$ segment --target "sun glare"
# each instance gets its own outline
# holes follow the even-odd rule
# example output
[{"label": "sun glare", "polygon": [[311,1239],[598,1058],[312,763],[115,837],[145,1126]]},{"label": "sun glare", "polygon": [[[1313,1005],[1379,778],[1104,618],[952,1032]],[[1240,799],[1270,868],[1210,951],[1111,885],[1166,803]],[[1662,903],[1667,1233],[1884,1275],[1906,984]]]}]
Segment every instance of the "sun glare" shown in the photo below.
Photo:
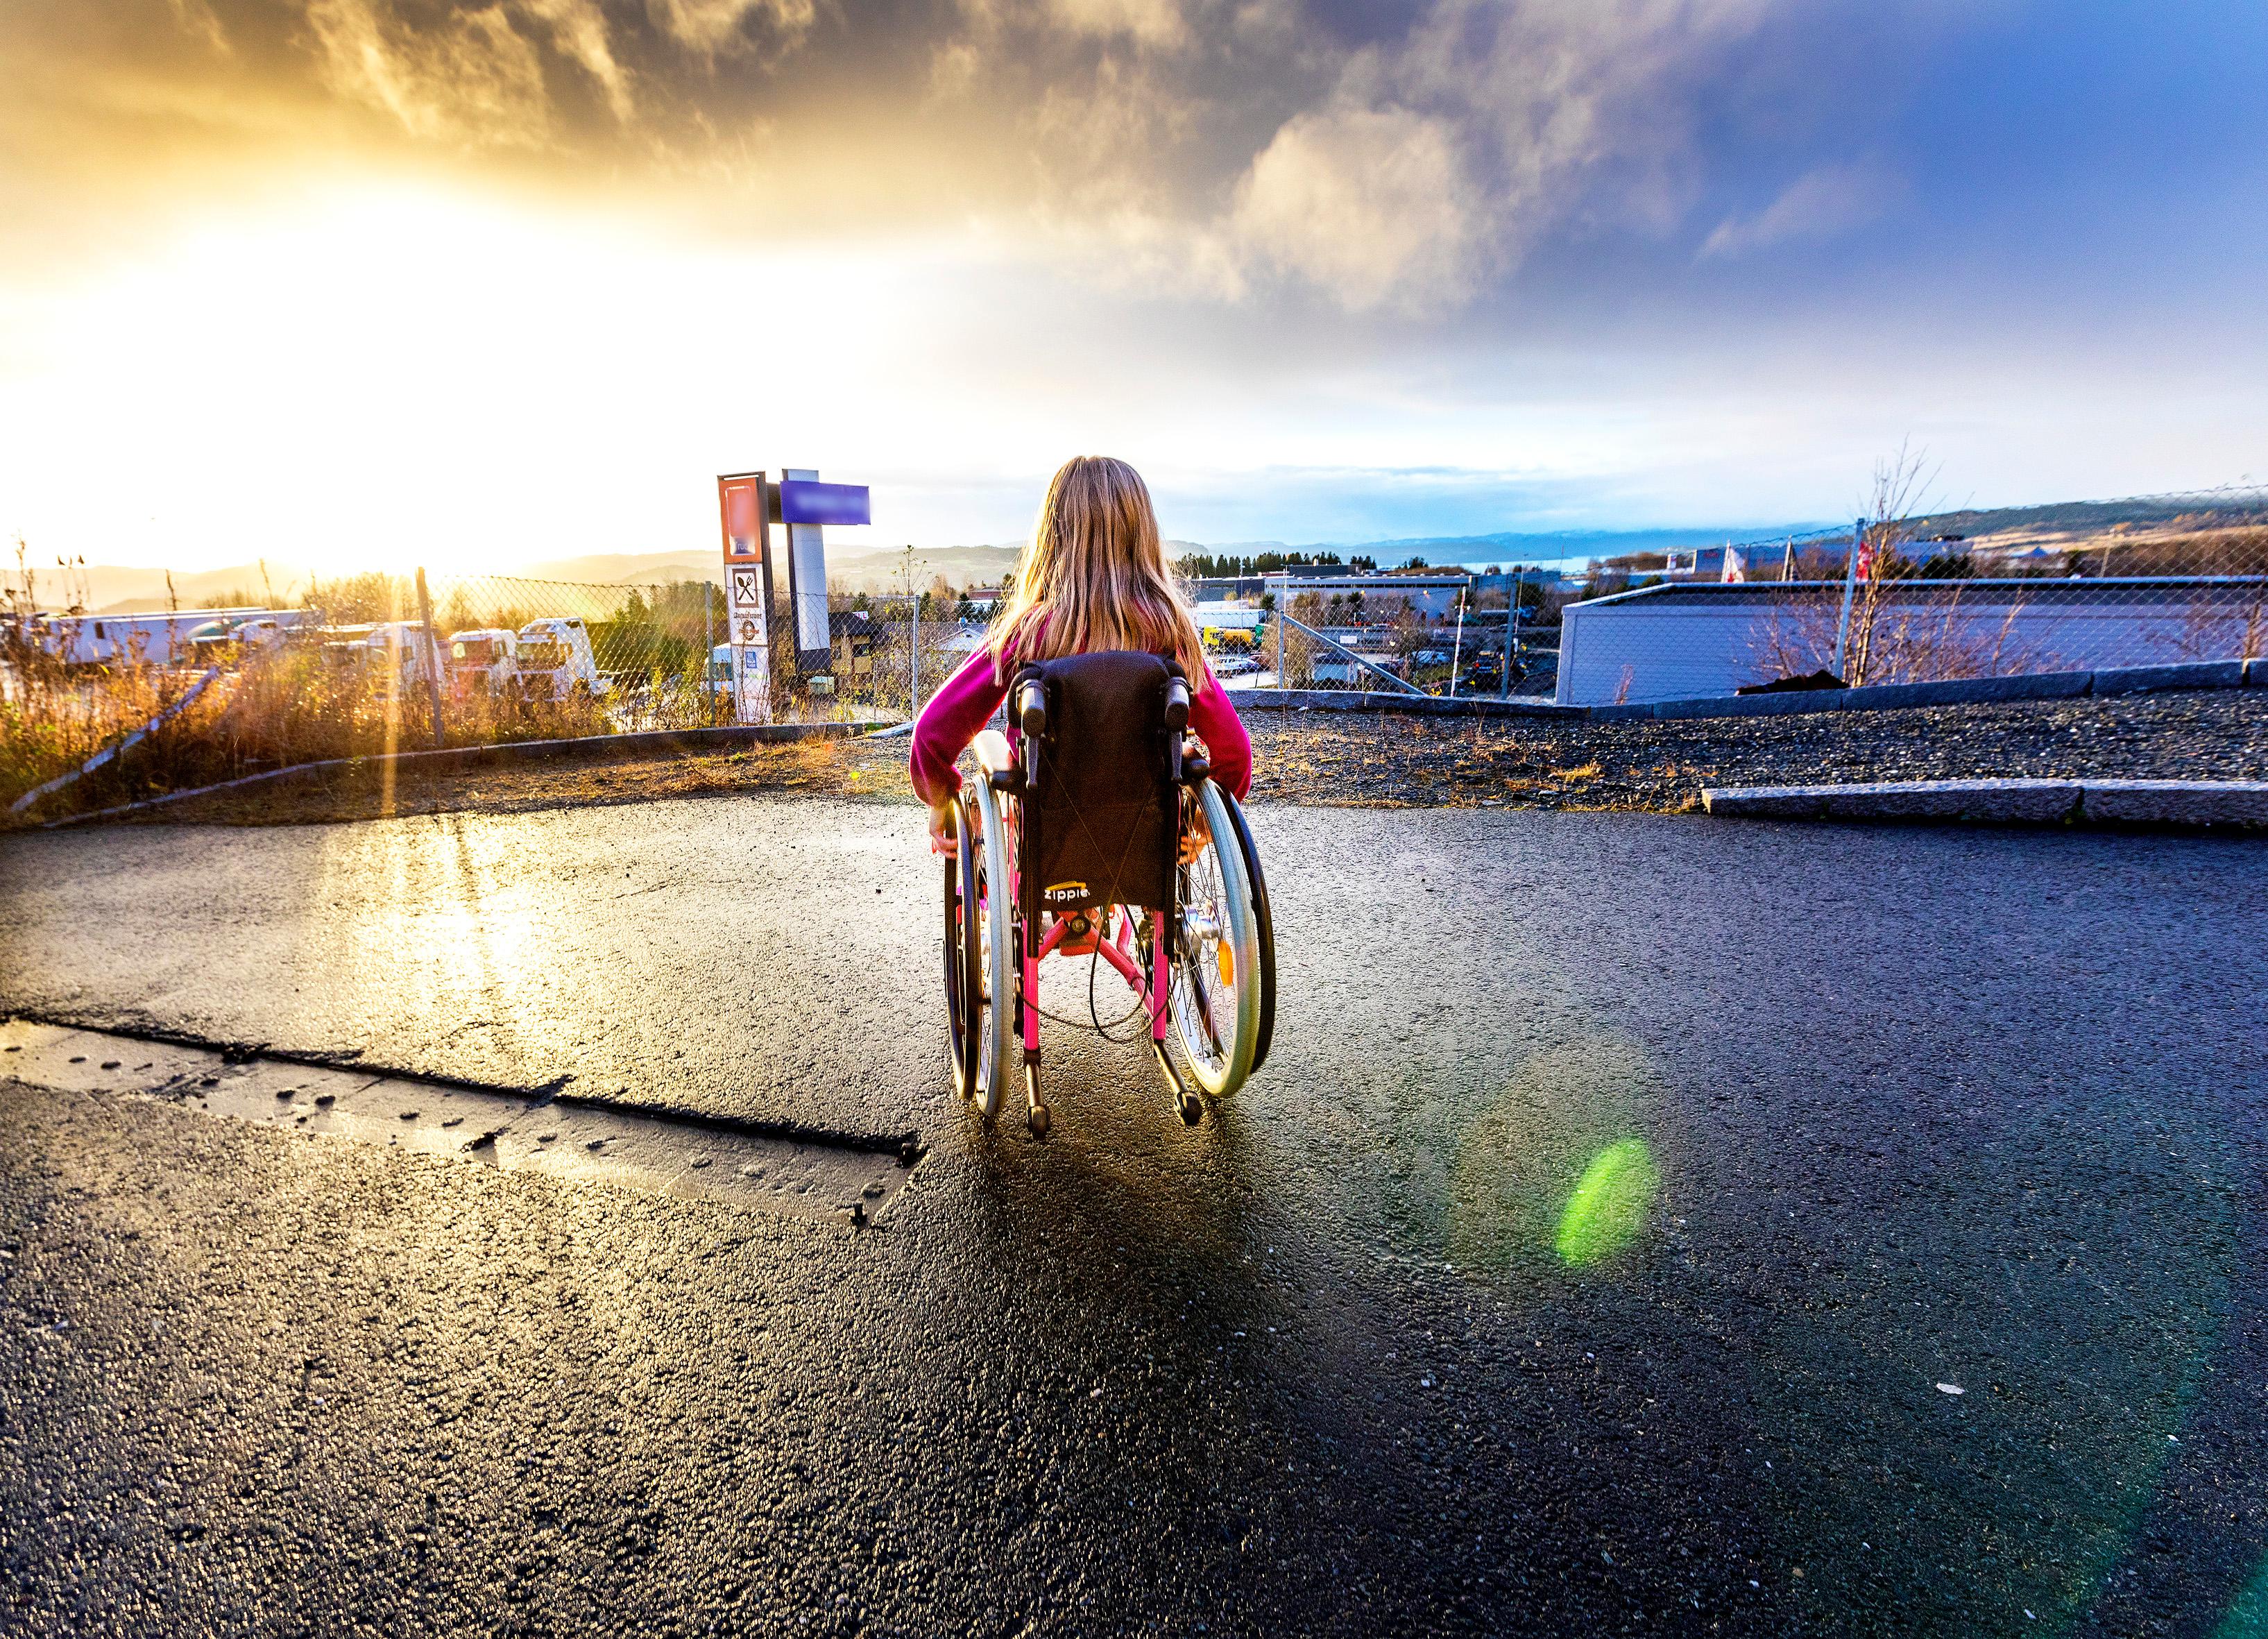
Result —
[{"label": "sun glare", "polygon": [[708,543],[708,475],[740,464],[838,459],[869,465],[905,458],[921,429],[889,388],[924,358],[903,292],[942,274],[937,255],[905,246],[761,251],[672,239],[625,218],[538,213],[444,191],[371,188],[205,223],[106,276],[16,298],[9,345],[33,377],[0,410],[9,441],[37,475],[5,523],[106,561],[202,567],[267,555],[316,567],[494,569],[580,551],[666,551]]}]

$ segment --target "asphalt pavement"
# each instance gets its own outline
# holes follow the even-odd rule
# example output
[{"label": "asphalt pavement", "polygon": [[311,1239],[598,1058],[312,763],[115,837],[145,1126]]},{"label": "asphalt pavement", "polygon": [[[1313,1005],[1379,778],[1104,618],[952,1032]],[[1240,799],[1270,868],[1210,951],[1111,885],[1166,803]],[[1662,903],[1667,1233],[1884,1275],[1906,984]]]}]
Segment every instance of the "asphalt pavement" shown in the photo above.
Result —
[{"label": "asphalt pavement", "polygon": [[[1262,807],[1252,816],[1275,894],[1281,993],[1273,1060],[1243,1095],[1184,1130],[1140,1052],[1048,1026],[1053,1136],[984,1131],[949,1097],[937,969],[938,880],[905,805],[724,798],[543,814],[263,830],[142,829],[15,837],[0,845],[0,1008],[130,1034],[168,1033],[283,1055],[874,1145],[911,1136],[921,1160],[868,1225],[453,1159],[110,1093],[0,1082],[0,1612],[24,1633],[2166,1633],[2234,1639],[2268,1624],[2268,1260],[2259,1104],[2268,1087],[2268,842],[2049,832],[1814,827],[1642,816]],[[1085,1010],[1084,970],[1050,978],[1053,1010]]]}]

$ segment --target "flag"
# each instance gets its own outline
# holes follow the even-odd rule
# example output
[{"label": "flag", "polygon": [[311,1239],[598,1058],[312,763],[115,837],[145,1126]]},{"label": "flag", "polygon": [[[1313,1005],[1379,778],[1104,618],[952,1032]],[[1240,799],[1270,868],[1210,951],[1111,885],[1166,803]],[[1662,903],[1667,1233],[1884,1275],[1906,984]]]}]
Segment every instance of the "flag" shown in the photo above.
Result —
[{"label": "flag", "polygon": [[1725,551],[1722,581],[1726,583],[1745,582],[1748,578],[1746,563],[1737,550],[1728,544]]},{"label": "flag", "polygon": [[1854,578],[1862,580],[1871,580],[1874,575],[1876,554],[1872,538],[1863,531],[1859,531],[1855,545],[1856,557],[1853,570]]}]

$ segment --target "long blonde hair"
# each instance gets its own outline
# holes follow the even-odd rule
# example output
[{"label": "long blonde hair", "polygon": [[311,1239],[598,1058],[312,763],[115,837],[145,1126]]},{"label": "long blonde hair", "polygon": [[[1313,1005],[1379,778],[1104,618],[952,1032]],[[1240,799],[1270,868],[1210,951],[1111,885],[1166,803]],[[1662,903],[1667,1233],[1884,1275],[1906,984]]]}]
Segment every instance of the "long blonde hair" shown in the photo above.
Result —
[{"label": "long blonde hair", "polygon": [[1022,664],[1104,650],[1141,650],[1177,661],[1195,689],[1203,688],[1207,675],[1199,633],[1185,599],[1166,565],[1156,515],[1145,484],[1131,465],[1113,458],[1081,455],[1064,463],[1051,481],[1031,539],[1015,572],[1008,600],[990,634],[997,677],[1004,683]]}]

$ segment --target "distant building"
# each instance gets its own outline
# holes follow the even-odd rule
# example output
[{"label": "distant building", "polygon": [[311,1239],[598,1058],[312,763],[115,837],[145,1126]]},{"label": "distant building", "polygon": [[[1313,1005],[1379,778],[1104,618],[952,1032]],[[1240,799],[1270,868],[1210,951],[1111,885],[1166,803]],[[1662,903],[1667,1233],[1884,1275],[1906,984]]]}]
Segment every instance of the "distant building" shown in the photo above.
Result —
[{"label": "distant building", "polygon": [[1194,606],[1192,612],[1196,623],[1202,631],[1226,630],[1256,631],[1264,621],[1266,613],[1256,606],[1221,602],[1200,602]]}]

